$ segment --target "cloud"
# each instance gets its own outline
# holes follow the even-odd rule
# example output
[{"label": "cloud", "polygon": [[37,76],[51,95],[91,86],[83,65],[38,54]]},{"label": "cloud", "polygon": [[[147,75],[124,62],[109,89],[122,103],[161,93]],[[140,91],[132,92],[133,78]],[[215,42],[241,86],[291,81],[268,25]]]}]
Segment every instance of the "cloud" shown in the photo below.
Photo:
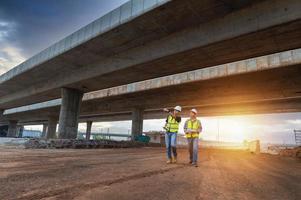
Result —
[{"label": "cloud", "polygon": [[5,37],[6,39],[9,35],[10,30],[11,32],[12,26],[10,23],[2,21],[0,21],[0,41],[5,40]]},{"label": "cloud", "polygon": [[0,75],[6,72],[12,68],[23,62],[25,59],[25,57],[21,54],[21,50],[16,47],[15,47],[8,45],[0,48]]},{"label": "cloud", "polygon": [[6,72],[10,69],[14,67],[24,61],[25,59],[21,52],[21,49],[16,46],[15,45],[11,40],[12,35],[14,35],[16,28],[16,24],[12,22],[4,21],[0,21],[0,75]]},{"label": "cloud", "polygon": [[16,33],[17,28],[17,24],[15,22],[9,21],[0,20],[0,44],[5,43],[9,41],[14,38],[14,34]]},{"label": "cloud", "polygon": [[[7,37],[7,33],[3,30],[7,30],[7,25],[14,29],[14,33],[9,33],[9,38],[6,39],[10,44],[13,43],[22,50],[22,54],[27,58],[32,56],[72,33],[82,27],[105,14],[128,0],[112,0],[108,1],[94,0],[66,0],[62,1],[58,0],[34,0],[28,1],[20,0],[8,1],[0,1],[0,32],[1,30],[1,23],[4,27],[2,32],[3,36]],[[0,43],[0,49],[2,46]]]}]

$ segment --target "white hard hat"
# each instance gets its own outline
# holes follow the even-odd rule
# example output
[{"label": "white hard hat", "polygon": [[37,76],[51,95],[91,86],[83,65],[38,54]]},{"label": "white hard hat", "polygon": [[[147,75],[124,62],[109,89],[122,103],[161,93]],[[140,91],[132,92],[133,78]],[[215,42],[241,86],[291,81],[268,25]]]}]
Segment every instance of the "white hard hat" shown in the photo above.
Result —
[{"label": "white hard hat", "polygon": [[193,109],[190,111],[196,114],[198,113],[196,109]]},{"label": "white hard hat", "polygon": [[182,111],[182,110],[181,106],[177,106],[173,109],[180,112]]}]

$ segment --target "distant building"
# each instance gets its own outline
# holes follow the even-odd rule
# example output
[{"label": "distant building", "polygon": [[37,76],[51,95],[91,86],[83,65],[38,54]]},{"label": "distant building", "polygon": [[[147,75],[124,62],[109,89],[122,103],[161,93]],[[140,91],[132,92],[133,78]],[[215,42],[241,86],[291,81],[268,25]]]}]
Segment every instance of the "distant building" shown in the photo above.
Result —
[{"label": "distant building", "polygon": [[23,130],[22,135],[23,138],[40,138],[42,136],[42,132],[41,131],[33,130]]}]

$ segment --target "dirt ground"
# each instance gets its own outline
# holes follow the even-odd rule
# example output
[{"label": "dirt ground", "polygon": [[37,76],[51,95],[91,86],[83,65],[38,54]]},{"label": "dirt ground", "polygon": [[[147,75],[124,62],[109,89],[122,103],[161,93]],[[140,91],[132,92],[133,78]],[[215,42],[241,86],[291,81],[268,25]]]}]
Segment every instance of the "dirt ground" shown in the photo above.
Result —
[{"label": "dirt ground", "polygon": [[164,149],[158,148],[118,149],[76,150],[29,150],[5,149],[1,148],[0,153],[0,200],[15,199],[45,199],[49,200],[60,199],[74,199],[78,200],[93,199],[131,200],[166,199],[178,200],[203,199],[277,199],[281,200],[290,199],[301,199],[301,160],[268,155],[255,155],[242,151],[218,150],[200,150],[199,168],[192,167],[187,164],[187,153],[185,149],[179,150],[179,163],[170,165],[165,164],[165,156]]}]

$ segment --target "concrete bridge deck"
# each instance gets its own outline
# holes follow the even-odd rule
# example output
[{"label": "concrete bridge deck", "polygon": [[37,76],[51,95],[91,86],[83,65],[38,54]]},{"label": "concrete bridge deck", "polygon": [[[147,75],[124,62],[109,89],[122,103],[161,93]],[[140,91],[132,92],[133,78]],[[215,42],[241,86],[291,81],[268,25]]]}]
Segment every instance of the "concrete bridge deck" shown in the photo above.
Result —
[{"label": "concrete bridge deck", "polygon": [[202,67],[206,67],[297,48],[301,46],[300,39],[301,4],[299,0],[231,1],[210,1],[188,0],[184,1],[178,0],[171,1],[161,0],[146,0],[140,1],[132,0],[62,40],[20,65],[0,77],[0,108],[5,109],[49,100],[61,97],[61,88],[66,87],[88,92],[143,80],[191,70]]},{"label": "concrete bridge deck", "polygon": [[301,199],[301,165],[300,160],[267,155],[255,155],[242,151],[218,150],[200,150],[199,168],[187,166],[187,150],[180,150],[179,163],[175,165],[165,165],[165,149],[157,148],[141,148],[139,149],[126,149],[78,150],[29,150],[1,149],[0,164],[0,199],[5,200],[71,199],[82,200],[90,199],[131,200],[181,199],[190,200],[202,199],[207,200],[215,199],[219,200],[242,199],[255,200],[259,199],[292,200]]}]

